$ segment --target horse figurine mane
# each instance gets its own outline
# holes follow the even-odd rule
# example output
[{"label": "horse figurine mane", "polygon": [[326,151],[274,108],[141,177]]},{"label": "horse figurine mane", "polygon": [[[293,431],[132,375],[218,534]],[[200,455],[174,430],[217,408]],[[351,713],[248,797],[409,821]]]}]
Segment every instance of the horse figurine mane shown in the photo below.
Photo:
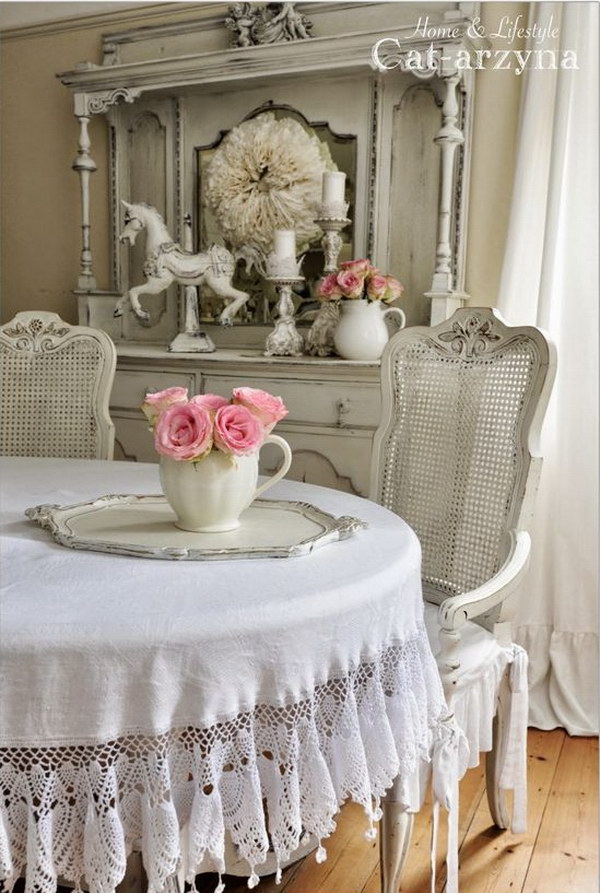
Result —
[{"label": "horse figurine mane", "polygon": [[205,252],[194,254],[183,249],[178,243],[171,239],[164,221],[157,209],[145,203],[130,203],[122,201],[126,210],[125,225],[118,240],[134,246],[138,233],[146,230],[145,260],[143,270],[146,280],[143,284],[130,288],[127,294],[119,299],[113,311],[115,317],[121,316],[128,301],[135,316],[145,324],[149,321],[150,315],[142,306],[138,297],[143,294],[159,294],[175,282],[189,286],[207,284],[216,295],[228,301],[219,318],[222,325],[230,325],[238,311],[249,300],[249,294],[233,287],[232,280],[238,258],[243,259],[249,271],[254,264],[261,268],[261,260],[256,250],[247,247],[234,254],[223,246],[214,244]]}]

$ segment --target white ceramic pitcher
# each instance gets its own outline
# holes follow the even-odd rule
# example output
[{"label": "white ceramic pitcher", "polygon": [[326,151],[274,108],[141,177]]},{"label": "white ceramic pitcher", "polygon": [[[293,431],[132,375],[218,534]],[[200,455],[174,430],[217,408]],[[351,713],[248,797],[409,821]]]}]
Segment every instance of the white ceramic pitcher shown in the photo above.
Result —
[{"label": "white ceramic pitcher", "polygon": [[166,499],[177,516],[176,526],[182,529],[197,532],[223,532],[237,529],[240,516],[253,500],[285,476],[291,464],[292,454],[289,444],[280,436],[269,434],[262,445],[273,443],[279,446],[284,454],[284,461],[280,470],[257,488],[259,450],[247,455],[229,456],[216,449],[197,462],[179,461],[160,456],[160,481]]},{"label": "white ceramic pitcher", "polygon": [[385,317],[389,314],[395,313],[400,317],[399,328],[404,327],[406,320],[404,312],[400,308],[387,306],[380,301],[361,300],[340,300],[341,316],[334,333],[334,343],[337,353],[345,359],[362,360],[366,361],[379,359],[389,338]]}]

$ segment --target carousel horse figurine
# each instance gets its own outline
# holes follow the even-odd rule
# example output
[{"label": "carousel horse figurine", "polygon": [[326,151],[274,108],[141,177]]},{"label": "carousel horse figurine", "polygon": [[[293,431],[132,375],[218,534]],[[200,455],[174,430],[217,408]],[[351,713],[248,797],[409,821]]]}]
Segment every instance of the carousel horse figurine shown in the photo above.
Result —
[{"label": "carousel horse figurine", "polygon": [[139,296],[143,294],[159,294],[175,282],[189,286],[206,284],[219,297],[230,300],[220,315],[219,320],[222,325],[231,325],[234,317],[239,310],[249,299],[248,293],[234,288],[231,283],[238,256],[244,260],[248,271],[258,258],[254,258],[253,249],[246,247],[234,255],[223,246],[213,245],[205,252],[197,254],[187,252],[171,239],[162,217],[155,208],[143,203],[133,204],[123,201],[126,211],[125,226],[118,239],[133,245],[140,231],[146,229],[146,257],[143,269],[146,280],[144,284],[130,288],[127,295],[120,298],[112,312],[115,317],[121,316],[128,301],[137,319],[148,323],[149,313],[140,305]]}]

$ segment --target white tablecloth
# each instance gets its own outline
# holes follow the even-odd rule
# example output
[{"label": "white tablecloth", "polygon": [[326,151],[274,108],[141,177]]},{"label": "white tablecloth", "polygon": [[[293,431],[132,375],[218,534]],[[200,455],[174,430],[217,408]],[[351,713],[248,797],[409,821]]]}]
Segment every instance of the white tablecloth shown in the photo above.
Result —
[{"label": "white tablecloth", "polygon": [[93,892],[111,893],[124,874],[126,856],[133,846],[141,845],[151,890],[161,890],[180,862],[180,829],[186,826],[189,878],[203,865],[223,871],[224,834],[228,832],[253,873],[271,847],[283,862],[307,831],[320,839],[331,833],[339,804],[349,797],[363,804],[370,820],[378,817],[377,802],[396,776],[409,807],[418,809],[408,783],[422,763],[457,745],[423,626],[419,542],[403,520],[369,501],[324,488],[284,481],[270,492],[270,497],[308,501],[335,515],[354,515],[367,521],[370,528],[303,558],[202,563],[161,561],[70,550],[55,543],[48,533],[23,517],[26,508],[41,503],[71,504],[109,493],[160,493],[156,465],[58,460],[6,459],[2,460],[2,610],[3,686],[0,718],[3,786],[8,793],[0,842],[0,862],[6,877],[16,877],[26,863],[29,889],[52,891],[58,874],[76,882],[84,875]]}]

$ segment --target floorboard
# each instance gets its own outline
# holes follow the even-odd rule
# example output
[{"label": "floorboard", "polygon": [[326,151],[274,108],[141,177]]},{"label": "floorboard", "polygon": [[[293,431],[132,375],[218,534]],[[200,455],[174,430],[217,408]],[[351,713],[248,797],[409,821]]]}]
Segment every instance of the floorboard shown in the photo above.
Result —
[{"label": "floorboard", "polygon": [[460,851],[460,893],[505,893],[522,889],[555,776],[565,737],[564,731],[541,732],[531,729],[528,738],[528,829],[526,834],[514,835],[509,830],[499,831],[492,822],[485,794],[475,815]]},{"label": "floorboard", "polygon": [[571,738],[567,736],[564,742],[551,791],[542,821],[522,893],[598,893],[598,738]]}]

